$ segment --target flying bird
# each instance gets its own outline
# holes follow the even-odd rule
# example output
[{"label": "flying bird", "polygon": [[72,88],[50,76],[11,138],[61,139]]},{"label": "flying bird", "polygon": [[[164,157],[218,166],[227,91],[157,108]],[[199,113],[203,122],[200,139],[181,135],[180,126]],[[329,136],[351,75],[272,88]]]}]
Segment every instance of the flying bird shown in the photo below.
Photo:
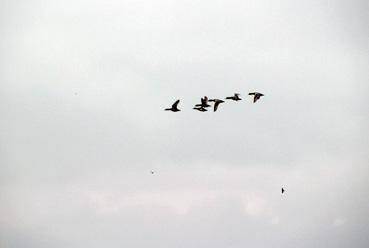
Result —
[{"label": "flying bird", "polygon": [[178,109],[178,104],[180,101],[181,100],[177,100],[172,106],[171,108],[166,108],[165,111],[169,111],[176,112],[180,111],[180,109]]},{"label": "flying bird", "polygon": [[220,103],[224,103],[224,101],[219,99],[210,99],[209,102],[214,102],[214,112],[217,110]]},{"label": "flying bird", "polygon": [[282,195],[285,191],[285,190],[282,186],[281,191]]},{"label": "flying bird", "polygon": [[201,98],[201,104],[196,104],[195,107],[202,107],[204,108],[212,106],[208,104],[208,98],[207,96],[203,96],[205,97]]},{"label": "flying bird", "polygon": [[206,112],[208,110],[202,106],[197,106],[196,108],[196,105],[193,109],[203,112]]},{"label": "flying bird", "polygon": [[254,103],[258,100],[259,100],[261,96],[264,96],[264,94],[257,92],[253,92],[248,94],[249,95],[254,95],[253,103],[254,101]]},{"label": "flying bird", "polygon": [[243,100],[238,96],[241,94],[235,93],[234,96],[228,97],[225,98],[228,99],[236,101]]},{"label": "flying bird", "polygon": [[153,174],[156,172],[152,170],[151,169],[150,173]]}]

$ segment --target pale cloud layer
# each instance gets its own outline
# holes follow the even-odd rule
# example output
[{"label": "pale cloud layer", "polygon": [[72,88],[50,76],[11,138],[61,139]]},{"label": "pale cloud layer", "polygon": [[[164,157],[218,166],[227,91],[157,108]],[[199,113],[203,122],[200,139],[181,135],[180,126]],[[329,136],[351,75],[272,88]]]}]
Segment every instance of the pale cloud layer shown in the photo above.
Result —
[{"label": "pale cloud layer", "polygon": [[[151,1],[35,1],[2,1],[0,13],[0,100],[0,247],[11,247],[267,247],[367,247],[369,243],[369,201],[366,196],[368,168],[369,122],[367,92],[369,52],[368,45],[368,1],[171,1],[167,0]],[[217,113],[199,113],[192,110],[193,105],[204,95],[221,98],[239,92],[244,100],[238,103],[231,102],[221,105]],[[264,93],[265,97],[254,105],[246,93],[256,90]],[[164,112],[177,98],[181,100],[179,113]],[[279,194],[282,186],[286,189],[285,195]]]}]

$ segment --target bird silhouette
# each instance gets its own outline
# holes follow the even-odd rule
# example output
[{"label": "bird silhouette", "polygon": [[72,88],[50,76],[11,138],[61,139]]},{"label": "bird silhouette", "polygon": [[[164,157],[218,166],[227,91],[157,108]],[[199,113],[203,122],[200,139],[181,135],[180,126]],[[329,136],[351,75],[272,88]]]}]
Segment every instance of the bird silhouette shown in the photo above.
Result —
[{"label": "bird silhouette", "polygon": [[285,191],[285,190],[282,186],[281,191],[282,195]]},{"label": "bird silhouette", "polygon": [[201,112],[206,112],[207,110],[205,107],[201,106],[197,106],[196,108],[196,106],[192,109],[197,110]]},{"label": "bird silhouette", "polygon": [[196,104],[195,107],[201,107],[206,108],[212,106],[208,104],[208,98],[207,96],[203,96],[205,97],[201,98],[201,104]]},{"label": "bird silhouette", "polygon": [[180,111],[180,109],[178,109],[178,104],[180,101],[181,100],[177,100],[172,106],[171,108],[166,108],[165,111],[169,111],[176,112]]},{"label": "bird silhouette", "polygon": [[249,95],[254,95],[253,103],[254,101],[254,103],[258,100],[259,100],[261,96],[264,96],[264,94],[257,92],[253,92],[248,94]]},{"label": "bird silhouette", "polygon": [[219,104],[224,103],[224,101],[219,99],[210,99],[209,102],[214,102],[214,112],[217,111]]},{"label": "bird silhouette", "polygon": [[156,172],[152,170],[151,169],[150,173],[153,174]]},{"label": "bird silhouette", "polygon": [[239,96],[240,94],[239,93],[235,93],[234,96],[228,97],[225,98],[227,99],[237,101],[242,100]]}]

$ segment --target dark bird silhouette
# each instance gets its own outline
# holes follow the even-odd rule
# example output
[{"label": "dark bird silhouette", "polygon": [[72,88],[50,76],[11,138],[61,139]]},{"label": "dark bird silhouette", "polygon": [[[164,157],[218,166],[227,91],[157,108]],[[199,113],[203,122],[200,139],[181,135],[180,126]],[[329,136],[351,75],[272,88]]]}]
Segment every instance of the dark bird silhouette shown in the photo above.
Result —
[{"label": "dark bird silhouette", "polygon": [[282,195],[285,191],[285,190],[282,186],[281,191]]},{"label": "dark bird silhouette", "polygon": [[214,112],[217,111],[219,104],[224,103],[224,101],[219,99],[210,99],[209,102],[214,102]]},{"label": "dark bird silhouette", "polygon": [[201,106],[197,106],[196,108],[196,105],[193,109],[203,112],[206,112],[207,110],[205,107]]},{"label": "dark bird silhouette", "polygon": [[227,99],[236,101],[243,100],[238,96],[241,94],[235,93],[234,96],[228,97],[225,98]]},{"label": "dark bird silhouette", "polygon": [[253,103],[254,101],[254,103],[258,100],[259,100],[261,96],[264,96],[262,93],[254,92],[247,94],[250,95],[254,95]]},{"label": "dark bird silhouette", "polygon": [[150,173],[153,174],[156,172],[152,170],[151,169]]},{"label": "dark bird silhouette", "polygon": [[176,112],[180,111],[180,109],[178,109],[178,104],[180,101],[181,100],[177,100],[172,106],[171,108],[166,108],[165,111],[169,111]]},{"label": "dark bird silhouette", "polygon": [[212,106],[208,104],[208,98],[207,96],[203,96],[205,97],[201,98],[201,104],[196,104],[195,107],[201,107],[206,108]]}]

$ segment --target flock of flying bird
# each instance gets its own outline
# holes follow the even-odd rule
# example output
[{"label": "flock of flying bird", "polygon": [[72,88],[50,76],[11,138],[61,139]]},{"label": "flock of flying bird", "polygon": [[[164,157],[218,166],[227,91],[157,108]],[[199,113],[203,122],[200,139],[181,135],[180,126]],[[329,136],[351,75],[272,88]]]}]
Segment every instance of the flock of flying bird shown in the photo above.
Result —
[{"label": "flock of flying bird", "polygon": [[[218,99],[210,99],[209,100],[207,96],[203,96],[205,97],[201,98],[201,103],[195,105],[193,109],[202,112],[206,112],[208,107],[212,106],[208,103],[210,102],[214,102],[213,111],[216,112],[220,104],[225,102],[224,100]],[[177,100],[170,108],[166,108],[165,111],[169,111],[176,112],[181,111],[178,107],[180,100]],[[260,99],[260,97],[264,96],[264,94],[257,92],[252,92],[247,95],[253,96],[253,101],[254,103]],[[227,97],[224,99],[229,100],[238,101],[242,100],[239,93],[235,93],[233,96]],[[281,191],[281,193],[284,194],[285,190],[282,186]],[[151,171],[151,175],[155,173],[155,171]]]},{"label": "flock of flying bird", "polygon": [[[200,104],[196,104],[193,109],[202,112],[206,112],[208,107],[212,106],[208,103],[210,102],[214,102],[214,104],[213,108],[214,112],[217,111],[218,107],[220,104],[225,102],[224,100],[218,99],[210,99],[209,100],[207,96],[203,96],[205,97],[201,98],[201,102]],[[170,107],[172,108],[166,108],[165,111],[169,111],[176,112],[181,111],[178,107],[180,100],[178,100]],[[264,96],[264,94],[257,92],[252,92],[247,95],[249,95],[254,96],[253,100],[254,104],[257,100],[259,100],[261,96]],[[242,100],[239,93],[235,93],[233,96],[227,97],[224,99],[229,100],[238,101]]]}]

